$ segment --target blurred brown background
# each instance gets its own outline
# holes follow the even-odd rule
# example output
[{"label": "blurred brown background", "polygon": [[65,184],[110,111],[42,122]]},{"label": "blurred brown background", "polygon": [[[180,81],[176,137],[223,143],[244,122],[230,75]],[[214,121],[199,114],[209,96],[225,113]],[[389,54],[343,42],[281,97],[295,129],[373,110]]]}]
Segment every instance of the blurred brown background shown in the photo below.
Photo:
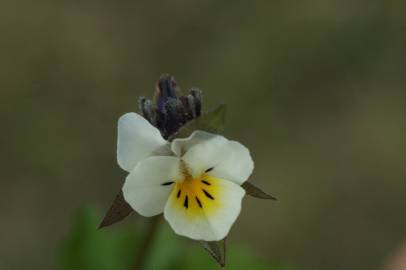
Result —
[{"label": "blurred brown background", "polygon": [[150,96],[161,73],[172,73],[184,91],[195,85],[203,90],[206,111],[223,102],[229,105],[226,135],[242,142],[251,149],[256,165],[253,181],[279,198],[277,203],[245,198],[242,214],[232,230],[230,243],[248,246],[270,261],[287,263],[303,270],[328,269],[380,269],[406,238],[406,140],[406,64],[406,2],[389,0],[265,1],[53,1],[5,0],[0,3],[0,93],[1,147],[0,194],[0,269],[54,269],[61,240],[70,228],[72,215],[83,205],[92,204],[103,210],[108,207],[125,176],[116,163],[116,121],[121,114],[136,110],[138,95]]}]

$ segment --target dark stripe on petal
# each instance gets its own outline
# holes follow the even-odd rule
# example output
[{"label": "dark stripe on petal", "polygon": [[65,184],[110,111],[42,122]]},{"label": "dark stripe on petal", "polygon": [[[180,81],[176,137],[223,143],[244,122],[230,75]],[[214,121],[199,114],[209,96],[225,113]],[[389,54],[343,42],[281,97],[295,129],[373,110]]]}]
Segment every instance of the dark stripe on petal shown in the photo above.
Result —
[{"label": "dark stripe on petal", "polygon": [[206,180],[201,180],[201,182],[209,186],[210,185],[212,184],[210,183]]},{"label": "dark stripe on petal", "polygon": [[214,198],[211,194],[206,191],[207,190],[202,189],[202,190],[207,197],[213,200],[214,200]]},{"label": "dark stripe on petal", "polygon": [[206,173],[211,171],[215,168],[213,167],[211,167],[205,171]]},{"label": "dark stripe on petal", "polygon": [[170,185],[174,183],[173,181],[169,181],[167,182],[161,183],[162,186],[166,186]]},{"label": "dark stripe on petal", "polygon": [[184,202],[184,206],[187,210],[188,206],[188,197],[186,194]]},{"label": "dark stripe on petal", "polygon": [[202,208],[202,204],[198,197],[195,197],[196,200],[200,208]]},{"label": "dark stripe on petal", "polygon": [[177,194],[177,198],[179,198],[181,193],[181,189],[180,188]]}]

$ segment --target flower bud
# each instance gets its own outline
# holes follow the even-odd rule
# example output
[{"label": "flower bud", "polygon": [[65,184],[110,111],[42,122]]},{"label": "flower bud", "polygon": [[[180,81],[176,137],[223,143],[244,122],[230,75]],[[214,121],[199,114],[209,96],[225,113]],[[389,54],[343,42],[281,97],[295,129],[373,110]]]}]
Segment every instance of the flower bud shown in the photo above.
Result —
[{"label": "flower bud", "polygon": [[156,113],[152,103],[151,100],[150,100],[145,97],[140,97],[139,100],[139,108],[142,113],[143,117],[149,121],[153,126],[156,126]]},{"label": "flower bud", "polygon": [[202,103],[202,92],[200,89],[196,88],[193,88],[189,91],[189,95],[193,96],[194,106],[194,110],[196,114],[195,118],[196,117],[199,117],[201,113]]},{"label": "flower bud", "polygon": [[155,94],[157,105],[158,110],[161,111],[164,109],[165,105],[169,98],[173,98],[176,99],[177,97],[176,92],[176,88],[177,84],[173,76],[172,76],[168,74],[164,74],[163,76],[162,74],[156,85],[156,92]]},{"label": "flower bud", "polygon": [[179,128],[185,124],[187,120],[186,115],[185,109],[182,103],[179,99],[169,98],[165,105],[166,117],[166,125],[165,130],[168,137],[176,132]]},{"label": "flower bud", "polygon": [[163,74],[156,84],[156,89],[154,99],[156,103],[155,105],[149,100],[145,98],[140,98],[140,109],[144,117],[153,125],[159,129],[163,137],[166,139],[174,134],[185,124],[189,121],[199,117],[201,113],[202,101],[202,91],[194,87],[190,90],[188,95],[180,96],[177,95],[177,84],[174,77],[168,74]]}]

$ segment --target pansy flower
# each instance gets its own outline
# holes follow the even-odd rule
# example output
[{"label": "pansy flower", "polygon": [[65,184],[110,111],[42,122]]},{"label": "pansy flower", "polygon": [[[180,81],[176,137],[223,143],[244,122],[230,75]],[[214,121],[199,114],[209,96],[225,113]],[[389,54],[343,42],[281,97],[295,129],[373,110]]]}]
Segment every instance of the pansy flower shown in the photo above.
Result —
[{"label": "pansy flower", "polygon": [[195,240],[216,241],[225,238],[240,212],[242,199],[246,192],[241,186],[249,177],[253,171],[254,165],[248,149],[238,142],[229,140],[222,136],[198,130],[193,132],[188,138],[175,139],[170,143],[163,138],[160,131],[141,116],[135,113],[127,113],[120,118],[118,125],[118,142],[117,157],[119,165],[125,170],[129,172],[122,189],[125,200],[135,211],[144,216],[151,217],[162,213],[173,230],[178,234]]}]

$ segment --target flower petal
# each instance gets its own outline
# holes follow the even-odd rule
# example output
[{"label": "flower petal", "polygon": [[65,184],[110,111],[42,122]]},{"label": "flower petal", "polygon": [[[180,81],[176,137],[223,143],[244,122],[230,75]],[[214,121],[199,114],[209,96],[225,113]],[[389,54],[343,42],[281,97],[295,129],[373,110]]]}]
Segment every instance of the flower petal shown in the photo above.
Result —
[{"label": "flower petal", "polygon": [[133,170],[137,163],[141,160],[152,155],[156,151],[164,147],[167,143],[162,137],[158,129],[154,127],[145,119],[141,116],[135,113],[128,113],[119,118],[118,124],[118,132],[117,155],[117,161],[121,168],[129,172]]},{"label": "flower petal", "polygon": [[236,183],[241,184],[247,180],[253,171],[254,165],[253,161],[247,148],[241,144],[235,141],[229,141],[222,136],[217,135],[217,136],[201,143],[195,145],[188,150],[182,158],[185,161],[194,177],[206,172],[210,175],[214,177],[228,180]]},{"label": "flower petal", "polygon": [[155,156],[157,157],[150,157],[139,162],[133,171],[126,178],[123,188],[123,194],[126,201],[136,211],[140,214],[147,217],[156,215],[162,213],[163,211],[169,195],[175,185],[175,181],[180,181],[183,177],[180,170],[180,160],[174,157]]},{"label": "flower petal", "polygon": [[[241,204],[245,191],[239,186],[229,181],[212,177],[207,177],[206,181],[210,185],[197,183],[183,184],[178,183],[172,192],[165,207],[164,216],[172,228],[177,234],[197,240],[212,241],[217,241],[225,238],[234,222],[237,218],[241,210]],[[191,180],[195,182],[201,180]]]},{"label": "flower petal", "polygon": [[199,143],[201,143],[217,137],[221,137],[221,136],[203,131],[199,130],[195,130],[190,136],[186,138],[174,139],[171,145],[172,152],[176,155],[180,157],[181,156],[189,150],[190,148]]}]

